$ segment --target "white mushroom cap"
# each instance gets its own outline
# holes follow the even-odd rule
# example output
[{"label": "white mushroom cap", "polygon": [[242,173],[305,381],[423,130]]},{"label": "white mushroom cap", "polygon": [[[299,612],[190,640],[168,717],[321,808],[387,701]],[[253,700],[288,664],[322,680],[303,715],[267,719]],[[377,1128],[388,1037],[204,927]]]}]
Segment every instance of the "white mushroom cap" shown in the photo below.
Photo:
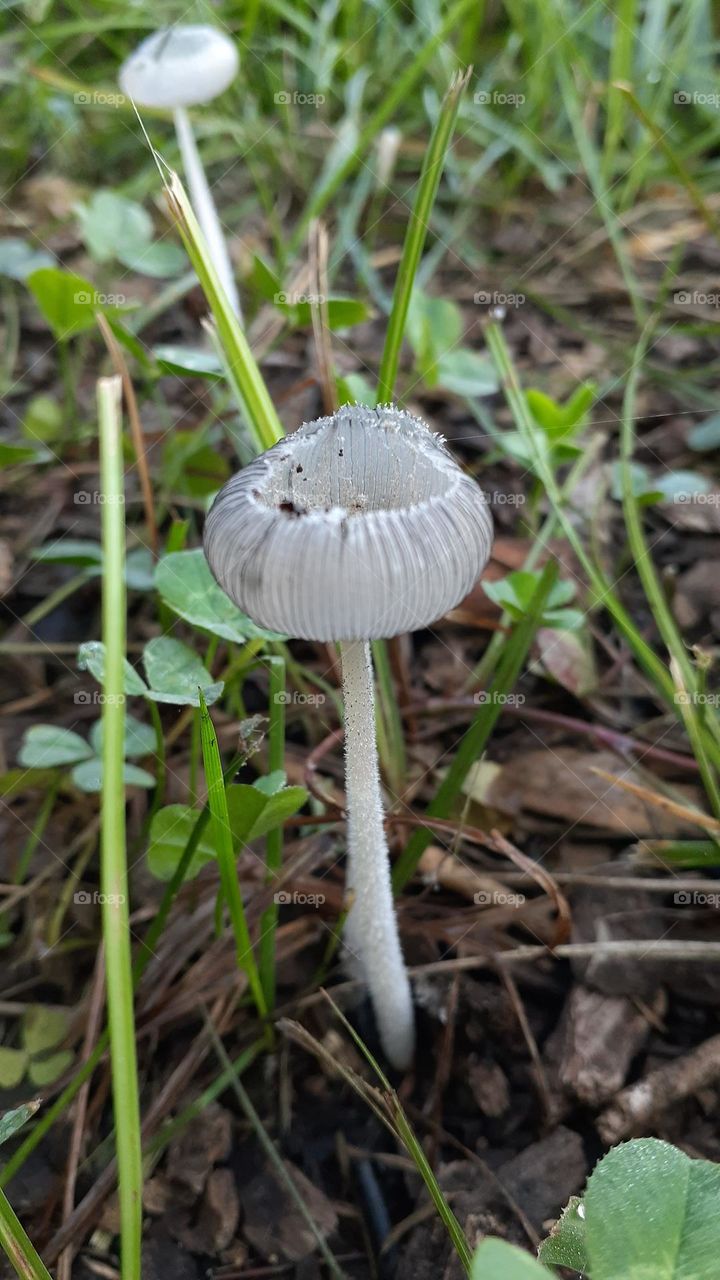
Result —
[{"label": "white mushroom cap", "polygon": [[145,107],[176,109],[208,102],[224,91],[234,79],[238,70],[238,51],[231,38],[214,27],[206,25],[181,25],[162,29],[147,37],[122,65],[118,80],[123,93]]},{"label": "white mushroom cap", "polygon": [[440,439],[419,419],[391,406],[369,409],[358,405],[342,407],[335,415],[305,425],[244,468],[219,493],[206,520],[204,550],[214,576],[227,595],[258,625],[296,637],[322,641],[382,639],[427,626],[456,605],[471,589],[488,560],[492,541],[492,523],[483,490],[457,466]]}]

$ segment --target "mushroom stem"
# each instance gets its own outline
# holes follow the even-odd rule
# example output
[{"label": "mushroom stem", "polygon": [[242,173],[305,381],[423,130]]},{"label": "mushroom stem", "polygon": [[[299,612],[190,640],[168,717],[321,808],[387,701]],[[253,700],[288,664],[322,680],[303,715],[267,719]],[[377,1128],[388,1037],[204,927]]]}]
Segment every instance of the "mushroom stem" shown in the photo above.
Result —
[{"label": "mushroom stem", "polygon": [[202,164],[189,118],[184,107],[178,107],[173,111],[174,122],[184,169],[190,191],[191,201],[200,226],[207,242],[210,258],[235,315],[242,320],[241,306],[228,250],[217,211]]},{"label": "mushroom stem", "polygon": [[345,723],[346,790],[348,806],[348,888],[352,901],[343,937],[350,956],[358,960],[372,1000],[382,1045],[390,1062],[400,1070],[412,1062],[415,1040],[412,995],[400,945],[393,900],[387,843],[384,829],[376,735],[372,661],[368,642],[361,641],[341,643]]}]

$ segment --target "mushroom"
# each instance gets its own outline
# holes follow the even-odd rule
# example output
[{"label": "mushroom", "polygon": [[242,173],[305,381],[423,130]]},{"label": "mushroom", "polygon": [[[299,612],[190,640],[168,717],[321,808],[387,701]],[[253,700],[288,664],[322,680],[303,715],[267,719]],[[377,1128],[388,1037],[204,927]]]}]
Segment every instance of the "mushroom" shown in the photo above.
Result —
[{"label": "mushroom", "polygon": [[354,404],[300,428],[253,461],[230,480],[217,495],[206,522],[203,547],[212,572],[225,593],[259,625],[302,639],[340,643],[345,711],[345,750],[348,821],[348,887],[350,904],[343,940],[370,992],[383,1048],[393,1066],[407,1068],[414,1052],[414,1021],[411,991],[402,955],[394,909],[379,777],[370,641],[425,627],[455,606],[470,590],[488,560],[492,539],[492,524],[484,494],[453,460],[441,439],[419,419],[390,405],[373,409]]},{"label": "mushroom", "polygon": [[195,212],[208,245],[210,256],[223,288],[236,315],[241,316],[239,299],[228,251],[218,215],[201,161],[186,108],[210,101],[226,90],[238,72],[238,55],[236,46],[227,35],[209,25],[179,25],[161,29],[147,37],[126,60],[120,69],[119,82],[123,92],[141,106],[172,109],[177,138]]}]

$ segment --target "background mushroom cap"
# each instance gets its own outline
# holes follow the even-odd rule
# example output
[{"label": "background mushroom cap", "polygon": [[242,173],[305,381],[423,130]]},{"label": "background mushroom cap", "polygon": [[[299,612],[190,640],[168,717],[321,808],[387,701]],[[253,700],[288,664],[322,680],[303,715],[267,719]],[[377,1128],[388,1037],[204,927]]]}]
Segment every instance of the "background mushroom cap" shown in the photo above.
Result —
[{"label": "background mushroom cap", "polygon": [[240,471],[219,493],[207,518],[203,545],[211,570],[222,589],[258,625],[296,637],[324,641],[384,638],[427,626],[456,605],[471,589],[489,558],[493,526],[483,491],[454,461],[441,442],[421,420],[392,407],[372,409],[356,405],[302,427]]},{"label": "background mushroom cap", "polygon": [[212,100],[228,87],[237,74],[239,62],[237,48],[228,36],[211,25],[193,24],[164,28],[147,37],[121,66],[119,77],[120,88],[141,106],[171,109],[196,105]]}]

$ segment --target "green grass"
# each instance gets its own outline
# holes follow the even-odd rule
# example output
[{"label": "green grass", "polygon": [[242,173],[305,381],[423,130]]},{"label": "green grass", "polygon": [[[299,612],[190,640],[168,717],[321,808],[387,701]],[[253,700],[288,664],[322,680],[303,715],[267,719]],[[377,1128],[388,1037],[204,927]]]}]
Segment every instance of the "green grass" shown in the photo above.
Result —
[{"label": "green grass", "polygon": [[[423,387],[405,345],[414,287],[460,300],[473,347],[489,349],[513,424],[530,457],[534,511],[523,514],[535,537],[527,567],[536,567],[551,539],[563,538],[575,554],[594,610],[636,665],[662,713],[674,715],[697,762],[711,811],[720,814],[720,732],[714,711],[699,704],[705,675],[691,658],[651,556],[643,506],[633,489],[639,391],[663,387],[670,411],[714,411],[717,367],[690,362],[670,371],[651,343],[662,325],[677,335],[703,337],[713,326],[669,306],[668,291],[683,279],[682,247],[649,261],[636,253],[634,217],[667,186],[711,232],[718,227],[713,201],[720,179],[720,110],[707,103],[677,104],[675,91],[711,92],[718,41],[708,0],[677,5],[587,5],[578,0],[508,0],[499,8],[462,1],[367,9],[345,0],[318,13],[309,3],[206,7],[173,5],[133,10],[115,0],[91,9],[73,0],[23,15],[0,36],[8,127],[0,141],[0,161],[9,187],[37,167],[81,188],[66,191],[67,213],[45,200],[32,219],[36,249],[78,228],[72,204],[101,188],[144,202],[159,242],[183,243],[193,270],[143,288],[141,304],[122,315],[121,340],[145,419],[170,434],[178,425],[151,350],[155,331],[182,312],[184,333],[192,332],[193,310],[183,311],[197,272],[213,317],[193,344],[216,352],[223,377],[199,381],[192,431],[215,454],[225,451],[224,436],[242,460],[282,439],[283,427],[265,373],[284,394],[299,376],[293,360],[310,327],[273,307],[273,291],[287,289],[306,263],[308,231],[319,216],[330,229],[330,292],[368,303],[384,325],[384,349],[358,363],[370,400],[423,396]],[[101,865],[109,1021],[89,1059],[42,1112],[0,1173],[5,1186],[54,1125],[64,1124],[71,1104],[110,1046],[121,1208],[123,1280],[138,1276],[142,1172],[132,1001],[202,838],[212,832],[239,965],[251,991],[243,1011],[258,1039],[237,1064],[243,1069],[270,1044],[269,1023],[276,1001],[277,905],[265,908],[255,949],[248,928],[229,831],[226,790],[247,755],[242,748],[223,766],[210,711],[190,712],[180,741],[188,748],[192,793],[208,792],[132,965],[125,866],[124,705],[106,702]],[[253,325],[269,310],[277,325],[260,354],[224,300],[179,180],[171,177],[164,207],[156,156],[127,103],[104,104],[96,95],[114,92],[118,65],[140,36],[162,22],[214,19],[242,41],[240,79],[220,101],[192,113],[203,157],[220,184],[221,217],[242,241],[240,286]],[[592,457],[593,422],[584,437],[587,453],[561,474],[548,464],[524,392],[543,382],[546,367],[520,371],[514,347],[524,332],[479,325],[468,304],[490,278],[527,293],[549,321],[602,348],[605,380],[598,414],[623,393],[622,422],[604,452],[619,463],[628,561],[599,564],[589,521],[571,507],[574,484]],[[483,703],[427,805],[428,816],[452,816],[468,769],[489,746],[503,703],[524,669],[555,569],[549,566],[526,617],[514,625],[506,614],[473,676],[498,697]],[[217,711],[240,722],[246,716],[246,678],[261,667],[269,671],[268,771],[286,768],[284,685],[325,689],[330,717],[333,691],[290,651],[251,639],[223,643],[216,664],[227,684]],[[62,342],[56,361],[64,431],[48,440],[51,466],[90,458],[97,433],[82,392],[106,358],[93,333]],[[123,693],[125,520],[121,503],[104,502],[103,633],[107,645],[106,696]],[[163,445],[148,448],[160,526],[169,550],[198,544],[208,491],[190,464],[175,493],[164,475]],[[589,236],[617,293],[617,307],[596,316],[545,288],[544,255],[556,242],[576,255],[579,282],[593,281],[581,249]],[[385,646],[376,649],[382,760],[390,789],[400,795],[409,773],[392,669]],[[32,305],[22,287],[3,279],[0,303],[10,340],[1,373],[20,421],[26,392],[17,346],[22,309]],[[123,464],[115,383],[100,382],[102,492],[120,498]],[[156,783],[142,835],[171,788],[169,719],[151,702]],[[65,783],[54,772],[21,859],[20,880],[40,847],[55,805],[67,802]],[[179,163],[168,115],[144,111],[143,125],[166,170]],[[21,1251],[26,1276],[47,1275],[3,1200],[1,1233],[6,1249]],[[457,399],[491,436],[495,457],[507,462],[500,405]],[[68,578],[25,616],[30,629],[91,580],[85,570]],[[119,280],[131,295],[135,276],[114,260],[91,257],[87,268],[97,289],[108,293]],[[398,890],[408,884],[431,834],[422,826],[411,835],[394,871]],[[251,1124],[258,1119],[218,1041],[221,1075],[200,1097],[200,1107],[231,1083]],[[627,566],[650,609],[662,644],[653,643],[635,617],[635,597],[615,581]],[[537,218],[538,246],[500,249],[499,230]],[[283,866],[282,829],[266,836],[264,886],[269,889]],[[357,351],[352,326],[331,335],[339,375]],[[390,127],[400,131],[394,163],[378,171]],[[210,666],[207,633],[184,630],[189,642]],[[466,1266],[470,1257],[450,1213],[445,1223]],[[175,615],[158,600],[154,621],[170,632]],[[323,103],[277,102],[280,94],[321,95]],[[576,200],[578,226],[568,228],[565,198]],[[413,1152],[401,1108],[394,1129]],[[127,525],[142,542],[146,532],[134,512]],[[376,252],[394,249],[390,268],[377,266]],[[422,1171],[441,1217],[447,1207],[433,1194],[431,1170]],[[307,717],[307,748],[322,731]]]},{"label": "green grass", "polygon": [[125,716],[124,676],[126,613],[124,564],[125,530],[120,406],[122,381],[117,376],[98,382],[98,410],[100,445],[104,566],[102,597],[103,635],[106,651],[103,716],[103,786],[101,820],[101,884],[108,1015],[119,1184],[121,1228],[121,1259],[123,1280],[139,1280],[141,1272],[142,1178],[139,1095],[136,1058],[125,823],[125,788],[123,775]]},{"label": "green grass", "polygon": [[226,788],[215,730],[203,694],[200,690],[200,704],[202,751],[209,807],[221,886],[221,899],[228,910],[235,940],[237,965],[245,973],[260,1019],[266,1019],[268,1011],[268,1004],[260,977],[249,931],[237,876],[236,855],[233,847],[226,795]]}]

